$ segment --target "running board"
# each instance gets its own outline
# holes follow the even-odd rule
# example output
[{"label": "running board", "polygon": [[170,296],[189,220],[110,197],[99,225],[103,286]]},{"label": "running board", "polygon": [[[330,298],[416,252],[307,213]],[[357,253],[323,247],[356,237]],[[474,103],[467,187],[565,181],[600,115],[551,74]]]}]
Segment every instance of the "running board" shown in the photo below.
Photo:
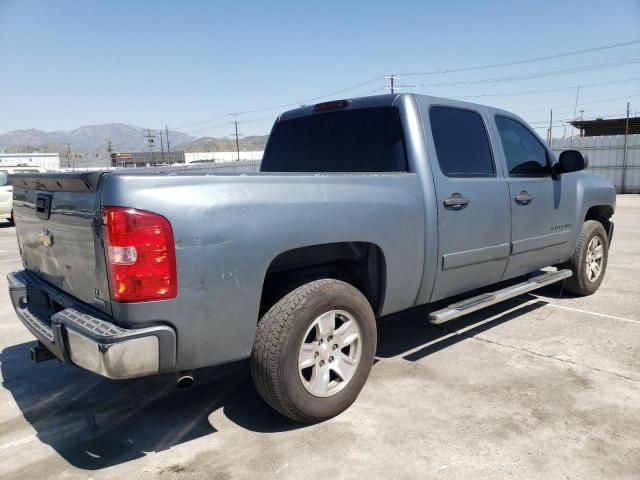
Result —
[{"label": "running board", "polygon": [[495,304],[529,292],[572,276],[571,270],[565,269],[546,273],[533,277],[526,281],[518,284],[489,293],[483,294],[454,303],[429,315],[429,322],[433,324],[440,324],[459,317]]}]

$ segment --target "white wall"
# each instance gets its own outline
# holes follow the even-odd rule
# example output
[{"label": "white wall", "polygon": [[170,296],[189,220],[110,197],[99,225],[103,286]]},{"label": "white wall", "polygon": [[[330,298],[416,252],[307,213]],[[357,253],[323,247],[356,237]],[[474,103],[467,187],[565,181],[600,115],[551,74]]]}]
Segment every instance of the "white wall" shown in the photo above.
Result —
[{"label": "white wall", "polygon": [[0,154],[0,166],[13,166],[24,165],[38,167],[48,169],[58,169],[60,166],[60,158],[58,153],[16,153],[14,154]]},{"label": "white wall", "polygon": [[557,156],[561,150],[575,149],[587,156],[589,163],[588,170],[602,175],[614,184],[618,193],[640,193],[640,134],[636,134],[627,136],[627,157],[624,172],[624,190],[622,185],[623,171],[624,135],[584,137],[574,137],[572,142],[570,138],[560,139],[554,139],[552,143],[552,149]]},{"label": "white wall", "polygon": [[[237,152],[233,151],[231,152],[185,152],[185,163],[189,164],[196,161],[205,161],[214,160],[215,163],[236,161],[238,157]],[[264,152],[262,151],[240,151],[240,160],[261,160]]]}]

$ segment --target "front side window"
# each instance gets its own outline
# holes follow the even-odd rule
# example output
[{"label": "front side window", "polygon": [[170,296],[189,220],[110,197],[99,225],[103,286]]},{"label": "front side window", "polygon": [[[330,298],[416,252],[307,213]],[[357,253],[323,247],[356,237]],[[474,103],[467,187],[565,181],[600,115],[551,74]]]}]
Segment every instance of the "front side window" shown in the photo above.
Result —
[{"label": "front side window", "polygon": [[448,176],[495,176],[495,170],[489,141],[485,126],[481,116],[477,112],[456,108],[435,106],[430,109],[430,122],[439,165],[442,172]]},{"label": "front side window", "polygon": [[496,121],[506,159],[509,174],[515,176],[529,176],[550,175],[550,170],[548,164],[546,150],[536,136],[529,130],[520,123],[507,117],[497,116]]},{"label": "front side window", "polygon": [[5,186],[10,184],[9,177],[8,179],[8,174],[4,171],[0,171],[0,186]]}]

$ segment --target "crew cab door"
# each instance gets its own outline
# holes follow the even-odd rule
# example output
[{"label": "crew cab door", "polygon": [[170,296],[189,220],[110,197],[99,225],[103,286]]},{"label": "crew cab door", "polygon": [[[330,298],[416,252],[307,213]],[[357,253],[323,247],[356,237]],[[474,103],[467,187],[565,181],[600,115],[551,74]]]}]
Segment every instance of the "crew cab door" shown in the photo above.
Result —
[{"label": "crew cab door", "polygon": [[508,189],[501,170],[496,168],[488,132],[481,111],[466,107],[432,105],[423,118],[428,127],[426,136],[431,166],[435,182],[438,213],[438,268],[431,300],[437,300],[498,282],[502,276],[508,260],[510,248],[511,219]]},{"label": "crew cab door", "polygon": [[538,137],[520,120],[504,115],[496,115],[495,122],[507,171],[512,215],[512,248],[511,255],[504,278],[512,278],[566,260],[571,254],[571,242],[576,214],[576,201],[575,182],[564,175],[554,178],[551,173],[553,156]]}]

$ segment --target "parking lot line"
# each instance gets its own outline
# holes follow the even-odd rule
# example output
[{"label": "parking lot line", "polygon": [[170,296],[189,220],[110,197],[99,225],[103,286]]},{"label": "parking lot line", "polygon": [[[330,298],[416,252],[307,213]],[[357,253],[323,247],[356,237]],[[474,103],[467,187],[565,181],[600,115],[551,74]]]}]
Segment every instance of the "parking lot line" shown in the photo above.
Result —
[{"label": "parking lot line", "polygon": [[530,294],[528,294],[538,299],[542,300],[546,302],[548,306],[555,308],[591,315],[597,316],[610,319],[632,323],[640,324],[640,321],[632,319],[617,316],[586,310],[570,307],[549,302],[547,297],[542,297]]}]

